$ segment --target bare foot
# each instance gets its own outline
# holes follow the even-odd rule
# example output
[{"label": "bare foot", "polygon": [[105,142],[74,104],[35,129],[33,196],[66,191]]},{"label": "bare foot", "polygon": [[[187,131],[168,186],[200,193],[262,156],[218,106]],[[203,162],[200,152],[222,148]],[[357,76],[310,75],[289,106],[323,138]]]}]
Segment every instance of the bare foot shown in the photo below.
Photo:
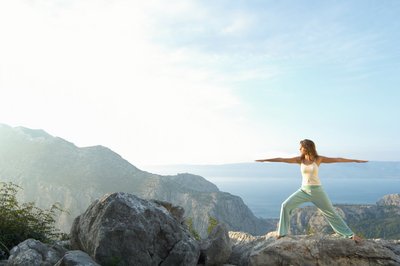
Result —
[{"label": "bare foot", "polygon": [[361,243],[363,239],[360,237],[356,235],[354,235],[350,238],[353,240],[357,243]]}]

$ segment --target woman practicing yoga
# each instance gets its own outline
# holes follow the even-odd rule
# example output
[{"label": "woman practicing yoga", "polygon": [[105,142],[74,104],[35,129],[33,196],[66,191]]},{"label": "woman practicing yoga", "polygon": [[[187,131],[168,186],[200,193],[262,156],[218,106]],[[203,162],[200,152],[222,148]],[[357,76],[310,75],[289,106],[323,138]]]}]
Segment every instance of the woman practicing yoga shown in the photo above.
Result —
[{"label": "woman practicing yoga", "polygon": [[322,213],[327,219],[333,230],[341,236],[355,240],[356,242],[360,242],[361,238],[354,234],[340,216],[336,213],[332,204],[322,187],[318,174],[319,164],[324,163],[349,162],[364,163],[368,161],[360,160],[340,158],[332,158],[318,155],[313,141],[307,139],[300,141],[300,156],[291,158],[276,158],[255,160],[258,162],[275,162],[296,163],[301,165],[302,181],[302,187],[286,199],[282,204],[278,229],[278,239],[287,235],[289,226],[291,211],[303,203],[308,202],[312,202],[316,207],[320,209]]}]

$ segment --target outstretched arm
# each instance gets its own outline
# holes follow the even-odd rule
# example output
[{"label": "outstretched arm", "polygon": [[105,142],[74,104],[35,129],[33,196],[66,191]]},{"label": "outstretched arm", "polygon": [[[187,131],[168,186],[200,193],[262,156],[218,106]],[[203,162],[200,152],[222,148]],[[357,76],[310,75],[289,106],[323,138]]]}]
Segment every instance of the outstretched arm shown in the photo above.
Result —
[{"label": "outstretched arm", "polygon": [[344,158],[334,158],[322,156],[319,156],[318,161],[319,159],[319,163],[343,163],[350,162],[361,163],[365,163],[369,161],[365,160],[350,159]]},{"label": "outstretched arm", "polygon": [[276,162],[293,163],[298,163],[298,165],[301,161],[301,158],[299,157],[295,157],[291,158],[278,158],[264,159],[254,160],[257,162]]}]

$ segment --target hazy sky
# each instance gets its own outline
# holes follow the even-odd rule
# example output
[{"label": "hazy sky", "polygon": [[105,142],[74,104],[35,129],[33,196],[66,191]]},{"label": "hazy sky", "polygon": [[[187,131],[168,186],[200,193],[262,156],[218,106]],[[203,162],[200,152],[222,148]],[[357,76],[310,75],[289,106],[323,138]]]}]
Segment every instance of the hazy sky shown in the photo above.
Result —
[{"label": "hazy sky", "polygon": [[364,1],[257,1],[125,0],[12,0],[0,2],[0,123],[41,129],[72,142],[81,147],[101,144],[114,150],[135,165],[179,163],[212,163],[245,162],[259,158],[298,155],[298,141],[306,137],[315,140],[320,153],[327,156],[341,156],[372,160],[400,160],[400,0]]}]

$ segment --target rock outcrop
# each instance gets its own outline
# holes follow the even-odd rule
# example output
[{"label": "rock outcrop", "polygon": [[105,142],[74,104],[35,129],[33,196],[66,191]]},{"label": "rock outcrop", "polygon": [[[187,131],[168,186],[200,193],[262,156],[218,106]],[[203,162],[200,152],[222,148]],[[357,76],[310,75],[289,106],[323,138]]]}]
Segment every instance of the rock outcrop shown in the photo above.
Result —
[{"label": "rock outcrop", "polygon": [[200,252],[199,244],[189,233],[180,222],[173,217],[165,207],[154,202],[143,200],[131,194],[119,192],[104,196],[90,205],[86,212],[76,218],[71,229],[71,245],[73,249],[79,249],[85,251],[101,265],[113,264],[130,265],[197,265]]},{"label": "rock outcrop", "polygon": [[400,207],[400,194],[390,194],[382,197],[377,203],[378,206],[395,206]]},{"label": "rock outcrop", "polygon": [[8,264],[6,265],[13,266],[52,266],[58,262],[64,255],[67,250],[60,246],[56,245],[48,245],[41,242],[37,240],[32,239],[28,239],[15,246],[10,252],[10,256],[8,259]]},{"label": "rock outcrop", "polygon": [[222,265],[227,262],[231,254],[232,250],[232,245],[227,227],[223,224],[218,224],[210,233],[207,239],[201,240],[201,253],[199,262],[208,266],[217,266]]},{"label": "rock outcrop", "polygon": [[356,243],[352,240],[328,235],[296,236],[289,236],[276,240],[272,232],[266,236],[252,237],[246,234],[235,232],[230,232],[230,236],[234,244],[232,254],[228,262],[237,265],[301,265],[316,265],[320,266],[329,265],[400,265],[400,241],[396,240],[381,242],[381,240],[364,240],[360,243]]},{"label": "rock outcrop", "polygon": [[84,251],[76,250],[72,250],[74,251],[70,251],[66,252],[62,259],[61,259],[53,266],[77,266],[81,265],[88,266],[101,266],[95,262],[88,254],[83,252]]},{"label": "rock outcrop", "polygon": [[0,261],[0,265],[9,266],[74,266],[78,265],[93,266],[100,266],[87,254],[82,251],[78,250],[69,251],[61,245],[57,244],[49,245],[51,244],[46,244],[34,239],[28,239],[15,246],[10,252],[10,257],[6,260]]}]

